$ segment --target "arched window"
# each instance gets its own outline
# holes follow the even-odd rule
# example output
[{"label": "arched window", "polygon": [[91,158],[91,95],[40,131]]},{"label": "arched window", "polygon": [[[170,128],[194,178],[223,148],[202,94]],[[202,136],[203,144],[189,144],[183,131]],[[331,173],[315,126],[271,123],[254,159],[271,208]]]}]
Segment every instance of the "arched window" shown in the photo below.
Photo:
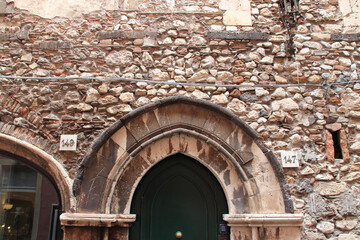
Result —
[{"label": "arched window", "polygon": [[9,240],[13,240],[60,239],[60,231],[58,219],[60,212],[60,204],[58,191],[48,177],[41,173],[28,163],[21,159],[5,154],[0,154],[0,239]]}]

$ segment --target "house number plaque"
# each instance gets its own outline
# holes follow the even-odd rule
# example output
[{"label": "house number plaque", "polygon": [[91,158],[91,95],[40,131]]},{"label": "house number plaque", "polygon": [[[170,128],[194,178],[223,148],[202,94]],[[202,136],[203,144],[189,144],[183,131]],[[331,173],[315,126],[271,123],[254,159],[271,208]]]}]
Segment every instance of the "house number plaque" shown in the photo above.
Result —
[{"label": "house number plaque", "polygon": [[285,168],[294,168],[299,167],[299,155],[297,151],[281,151],[281,157],[282,167]]},{"label": "house number plaque", "polygon": [[76,151],[77,145],[77,135],[61,135],[60,140],[60,149],[58,150],[65,151]]}]

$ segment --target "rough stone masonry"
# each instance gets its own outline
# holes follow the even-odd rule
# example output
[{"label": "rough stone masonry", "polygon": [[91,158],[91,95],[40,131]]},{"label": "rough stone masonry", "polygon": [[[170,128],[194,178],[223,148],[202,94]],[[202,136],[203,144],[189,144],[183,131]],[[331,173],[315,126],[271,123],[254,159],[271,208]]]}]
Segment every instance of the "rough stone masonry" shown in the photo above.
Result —
[{"label": "rough stone masonry", "polygon": [[[171,96],[185,96],[206,100],[228,109],[237,115],[258,133],[263,144],[280,158],[280,150],[294,150],[300,153],[300,168],[283,168],[296,212],[304,214],[302,239],[337,239],[341,240],[360,239],[359,211],[360,201],[360,86],[358,69],[360,56],[359,6],[340,0],[303,0],[297,3],[292,1],[259,0],[151,1],[90,1],[62,2],[47,6],[46,1],[2,0],[0,6],[0,75],[0,132],[28,142],[54,156],[66,169],[71,178],[75,176],[79,163],[96,137],[123,115],[147,104]],[[59,152],[59,138],[61,134],[78,134],[78,152]]]}]

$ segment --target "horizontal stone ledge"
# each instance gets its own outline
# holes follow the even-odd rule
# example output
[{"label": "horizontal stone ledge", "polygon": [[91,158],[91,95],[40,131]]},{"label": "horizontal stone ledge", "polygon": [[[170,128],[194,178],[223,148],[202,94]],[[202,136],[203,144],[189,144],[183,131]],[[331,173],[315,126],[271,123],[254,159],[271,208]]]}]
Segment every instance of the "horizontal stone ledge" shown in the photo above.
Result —
[{"label": "horizontal stone ledge", "polygon": [[5,41],[18,40],[17,35],[16,37],[16,33],[0,33],[0,41]]},{"label": "horizontal stone ledge", "polygon": [[[269,34],[260,32],[235,32],[219,31],[214,32],[208,32],[207,35],[208,38],[212,39],[247,40],[264,41],[269,39]],[[157,37],[157,32],[147,31],[127,31],[116,30],[112,31],[102,31],[98,32],[98,38],[101,39],[142,39],[148,37],[153,39]]]},{"label": "horizontal stone ledge", "polygon": [[5,32],[0,33],[0,41],[8,41],[21,40],[25,40],[29,39],[29,35],[27,31],[19,31],[15,33],[9,33]]},{"label": "horizontal stone ledge", "polygon": [[303,214],[224,214],[223,217],[224,221],[227,221],[229,226],[238,227],[291,227],[302,226],[303,218]]},{"label": "horizontal stone ledge", "polygon": [[95,227],[110,227],[119,226],[128,227],[130,223],[134,222],[136,219],[136,214],[103,214],[81,213],[64,213],[60,215],[60,221],[62,226],[69,226],[90,227],[88,226]]},{"label": "horizontal stone ledge", "polygon": [[218,31],[214,32],[208,32],[207,37],[211,39],[219,39],[238,40],[250,40],[261,41],[265,41],[269,39],[269,34],[261,32],[233,32],[221,31]]},{"label": "horizontal stone ledge", "polygon": [[334,41],[360,41],[360,33],[356,33],[352,34],[331,34],[331,40]]},{"label": "horizontal stone ledge", "polygon": [[156,38],[157,34],[156,32],[148,31],[126,31],[116,30],[114,31],[102,31],[98,32],[98,38],[101,39],[142,39],[146,37],[155,38]]},{"label": "horizontal stone ledge", "polygon": [[60,40],[58,41],[44,41],[39,43],[39,48],[45,50],[49,50],[66,49],[70,49],[74,47],[70,41],[64,41]]}]

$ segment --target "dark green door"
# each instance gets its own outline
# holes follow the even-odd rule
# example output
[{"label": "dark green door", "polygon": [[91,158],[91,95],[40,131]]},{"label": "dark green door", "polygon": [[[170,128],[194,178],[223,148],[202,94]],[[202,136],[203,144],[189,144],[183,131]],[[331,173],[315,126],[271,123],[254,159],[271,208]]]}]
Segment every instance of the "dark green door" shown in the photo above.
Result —
[{"label": "dark green door", "polygon": [[228,213],[226,199],[219,183],[209,170],[196,161],[181,154],[177,154],[162,161],[151,169],[144,177],[140,183],[135,193],[131,208],[131,212],[136,214],[137,220],[130,229],[130,240],[167,240],[176,239],[176,233],[181,232],[183,240],[214,240],[218,238],[219,230],[219,225],[223,223],[222,218],[222,214]]}]

